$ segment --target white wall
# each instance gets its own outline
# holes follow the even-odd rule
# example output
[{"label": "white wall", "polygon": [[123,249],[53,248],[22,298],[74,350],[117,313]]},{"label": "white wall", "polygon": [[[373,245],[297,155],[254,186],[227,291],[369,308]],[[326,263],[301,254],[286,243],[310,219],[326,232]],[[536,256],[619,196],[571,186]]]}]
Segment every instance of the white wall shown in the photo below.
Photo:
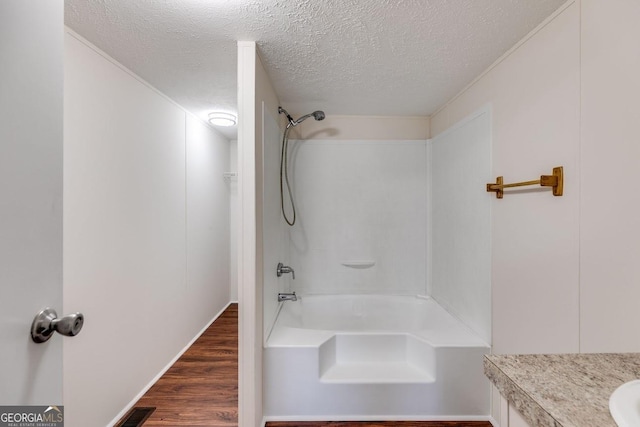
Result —
[{"label": "white wall", "polygon": [[62,241],[63,69],[63,1],[5,0],[0,3],[0,279],[0,343],[0,405],[53,405],[62,403],[62,343],[65,338],[55,333],[47,343],[36,344],[28,337],[31,323],[38,312],[49,305],[62,315]]},{"label": "white wall", "polygon": [[229,302],[229,280],[228,233],[229,196],[221,174],[228,168],[229,150],[226,139],[188,115],[178,106],[73,33],[65,34],[65,125],[64,292],[65,306],[81,309],[86,317],[84,329],[77,339],[65,341],[65,407],[68,426],[104,425],[116,418]]},{"label": "white wall", "polygon": [[278,101],[276,94],[260,59],[255,42],[242,42],[238,43],[238,93],[239,115],[238,140],[238,168],[239,176],[238,187],[239,209],[238,262],[239,322],[239,426],[260,425],[263,417],[262,396],[262,364],[265,309],[263,295],[274,294],[271,290],[264,288],[271,283],[265,278],[264,265],[264,229],[273,225],[265,223],[263,160],[265,155],[263,150],[267,143],[264,133],[265,110],[275,117],[277,113]]},{"label": "white wall", "polygon": [[[230,297],[231,301],[238,301],[238,227],[239,223],[238,218],[238,179],[231,179],[228,184],[229,188],[230,201],[229,212],[229,225],[230,243],[229,247],[230,255]],[[229,172],[233,172],[237,173],[238,169],[238,143],[236,139],[229,142],[230,149],[229,164]]]},{"label": "white wall", "polygon": [[[426,141],[316,140],[308,141],[292,140],[292,181],[298,213],[298,223],[289,229],[291,266],[296,270],[296,280],[291,283],[292,288],[301,293],[320,293],[339,294],[372,293],[426,295],[427,162]],[[370,261],[376,264],[368,268],[353,268],[342,264],[354,262]]]},{"label": "white wall", "polygon": [[494,352],[619,352],[640,351],[640,340],[636,339],[631,325],[640,324],[640,312],[636,308],[640,295],[640,269],[636,261],[640,255],[640,224],[637,213],[640,201],[635,185],[640,178],[637,160],[640,156],[636,125],[640,118],[637,101],[640,97],[640,57],[635,54],[640,33],[640,4],[630,0],[611,2],[584,0],[568,2],[564,8],[432,118],[432,130],[437,134],[482,103],[491,102],[494,108],[494,174],[516,179],[528,179],[556,165],[565,165],[565,196],[556,199],[543,193],[514,195],[493,203],[493,260]]},{"label": "white wall", "polygon": [[[494,201],[493,263],[494,352],[640,352],[635,325],[639,324],[640,276],[640,224],[637,213],[640,208],[640,198],[634,184],[640,180],[640,150],[637,137],[640,61],[637,51],[637,41],[640,37],[640,4],[632,0],[614,1],[582,0],[568,2],[564,8],[432,118],[433,131],[436,135],[466,113],[486,101],[494,104],[494,174],[506,175],[517,154],[524,160],[516,164],[530,176],[532,167],[541,168],[540,155],[549,156],[548,168],[565,162],[565,197],[538,202],[536,194],[524,194]],[[538,205],[524,206],[525,202],[516,202],[520,196],[529,198]],[[510,134],[515,150],[510,149],[505,136]],[[494,405],[493,414],[499,413],[499,405]],[[502,213],[516,214],[510,219]],[[509,199],[511,206],[502,204]]]},{"label": "white wall", "polygon": [[504,176],[505,182],[532,180],[543,174],[550,174],[553,167],[563,165],[565,174],[565,191],[562,197],[553,197],[548,189],[506,194],[500,201],[492,194],[484,193],[491,200],[492,218],[492,277],[493,351],[497,353],[544,353],[577,352],[579,348],[579,281],[580,181],[579,158],[580,108],[580,5],[570,1],[563,10],[545,22],[471,85],[431,118],[432,133],[435,137],[455,123],[484,105],[490,104],[492,109],[492,177]]},{"label": "white wall", "polygon": [[288,226],[284,220],[281,212],[280,197],[280,160],[283,132],[278,124],[284,121],[284,116],[278,117],[277,106],[264,104],[260,113],[262,117],[263,155],[263,198],[264,202],[263,211],[263,248],[264,258],[263,262],[264,276],[264,339],[266,340],[277,315],[279,304],[276,294],[290,290],[290,275],[286,274],[280,277],[276,275],[277,263],[282,262],[286,265],[291,265],[291,258],[289,254]]},{"label": "white wall", "polygon": [[430,183],[429,210],[429,263],[430,293],[433,298],[477,333],[487,343],[491,343],[491,199],[482,191],[487,182],[491,182],[491,112],[485,107],[430,141],[429,160]]},{"label": "white wall", "polygon": [[[187,114],[186,119],[186,227],[187,251],[186,255],[187,269],[186,294],[190,299],[186,306],[190,311],[188,322],[191,328],[201,327],[211,321],[213,315],[217,313],[231,301],[230,278],[230,189],[221,175],[229,169],[229,156],[230,146],[228,140],[195,117]],[[192,329],[186,337],[190,337],[199,329]]]},{"label": "white wall", "polygon": [[640,322],[640,262],[640,194],[636,186],[640,179],[640,143],[638,135],[640,88],[640,56],[637,51],[640,38],[640,2],[633,0],[619,0],[606,2],[594,0],[582,0],[581,28],[582,113],[581,128],[581,169],[580,227],[581,245],[580,272],[580,332],[581,352],[640,352],[640,339],[636,333]]},{"label": "white wall", "polygon": [[[304,124],[293,129],[298,132],[297,136],[292,133],[292,138],[297,138],[305,140],[319,139],[324,140],[418,140],[427,139],[430,135],[430,118],[421,116],[416,117],[406,116],[367,116],[345,115],[333,115],[330,111],[326,111],[326,118],[319,122],[312,119],[305,120]],[[302,114],[294,114],[295,118],[309,112],[302,112]]]}]

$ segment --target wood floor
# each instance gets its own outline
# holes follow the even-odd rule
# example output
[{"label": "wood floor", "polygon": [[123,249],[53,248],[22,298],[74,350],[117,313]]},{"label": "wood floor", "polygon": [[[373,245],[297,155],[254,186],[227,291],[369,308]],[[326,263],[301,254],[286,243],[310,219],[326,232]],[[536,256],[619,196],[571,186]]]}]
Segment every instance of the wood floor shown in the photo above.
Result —
[{"label": "wood floor", "polygon": [[[237,426],[238,382],[238,304],[232,304],[225,311],[135,405],[137,407],[156,407],[155,411],[144,423],[144,427],[172,427],[191,426],[226,427]],[[266,427],[492,427],[489,422],[269,422]]]},{"label": "wood floor", "polygon": [[167,427],[192,426],[228,427],[237,425],[238,385],[238,304],[232,304],[224,312],[134,406],[156,407],[155,411],[144,424],[144,427],[161,426]]}]

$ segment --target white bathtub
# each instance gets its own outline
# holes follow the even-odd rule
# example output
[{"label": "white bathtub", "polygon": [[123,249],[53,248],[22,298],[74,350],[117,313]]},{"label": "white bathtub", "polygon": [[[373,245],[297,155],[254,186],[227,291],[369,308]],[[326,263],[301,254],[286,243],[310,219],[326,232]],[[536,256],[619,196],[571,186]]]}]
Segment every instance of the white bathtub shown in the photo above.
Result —
[{"label": "white bathtub", "polygon": [[352,295],[338,296],[309,296],[300,298],[298,302],[283,305],[279,320],[280,326],[316,330],[345,331],[392,331],[397,332],[427,329],[429,324],[435,322],[433,310],[427,307],[434,305],[431,300],[400,296]]},{"label": "white bathtub", "polygon": [[265,415],[271,420],[363,420],[380,419],[401,420],[466,419],[487,420],[489,415],[489,384],[483,374],[482,356],[489,352],[489,346],[468,328],[452,316],[432,299],[406,296],[342,295],[338,296],[302,296],[297,302],[284,302],[266,344],[264,364]]}]

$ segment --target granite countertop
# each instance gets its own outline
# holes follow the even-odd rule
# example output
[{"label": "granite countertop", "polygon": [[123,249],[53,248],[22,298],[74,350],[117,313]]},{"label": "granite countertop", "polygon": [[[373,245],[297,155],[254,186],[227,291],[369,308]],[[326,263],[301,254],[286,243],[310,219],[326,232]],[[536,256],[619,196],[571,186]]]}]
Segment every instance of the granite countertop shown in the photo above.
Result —
[{"label": "granite countertop", "polygon": [[620,354],[570,354],[548,355],[485,355],[484,366],[485,374],[494,384],[500,392],[522,415],[533,427],[583,427],[587,426],[616,427],[608,408],[609,397],[616,388],[624,383],[640,378],[640,353],[624,353]]}]

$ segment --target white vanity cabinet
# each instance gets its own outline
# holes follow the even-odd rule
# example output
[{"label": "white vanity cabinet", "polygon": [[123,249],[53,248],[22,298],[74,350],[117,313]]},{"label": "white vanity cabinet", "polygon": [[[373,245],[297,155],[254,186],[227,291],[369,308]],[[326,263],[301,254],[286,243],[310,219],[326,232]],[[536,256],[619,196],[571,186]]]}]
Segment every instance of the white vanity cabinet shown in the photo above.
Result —
[{"label": "white vanity cabinet", "polygon": [[518,411],[512,403],[511,403],[494,388],[493,393],[494,398],[497,400],[497,405],[494,405],[494,409],[496,413],[492,414],[496,422],[499,427],[535,427],[530,424],[527,421]]}]

